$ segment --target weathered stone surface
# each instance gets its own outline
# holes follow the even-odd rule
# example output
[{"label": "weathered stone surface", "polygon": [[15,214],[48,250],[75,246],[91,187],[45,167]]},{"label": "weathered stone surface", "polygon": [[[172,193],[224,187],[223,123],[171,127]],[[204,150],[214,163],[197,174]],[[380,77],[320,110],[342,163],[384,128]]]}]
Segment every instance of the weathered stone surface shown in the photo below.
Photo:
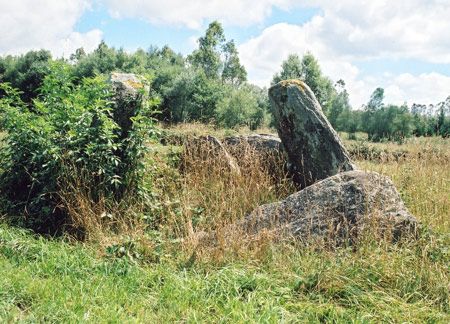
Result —
[{"label": "weathered stone surface", "polygon": [[143,93],[148,93],[148,90],[135,74],[113,72],[110,77],[110,83],[112,84],[114,95],[114,104],[113,115],[114,119],[121,128],[121,137],[126,138],[132,126],[132,122],[131,118],[137,115],[138,112],[141,107],[144,97]]},{"label": "weathered stone surface", "polygon": [[269,96],[277,130],[288,156],[292,169],[295,182],[302,188],[307,187],[317,181],[344,171],[356,170],[356,168],[352,163],[348,154],[342,143],[323,113],[321,107],[310,88],[300,80],[288,80],[278,83],[269,89]]},{"label": "weathered stone surface", "polygon": [[223,141],[223,143],[229,146],[235,146],[239,145],[246,144],[253,148],[257,151],[261,153],[268,154],[280,154],[282,151],[282,144],[280,138],[276,136],[268,134],[252,134],[250,135],[232,136],[226,137]]},{"label": "weathered stone surface", "polygon": [[288,197],[282,201],[261,206],[254,210],[244,221],[242,225],[247,233],[255,234],[263,229],[274,230],[306,241],[314,237],[327,238],[337,242],[354,241],[365,231],[385,235],[388,231],[396,238],[403,234],[409,233],[415,229],[417,221],[407,210],[399,194],[390,179],[375,172],[353,171],[341,173],[318,182]]},{"label": "weathered stone surface", "polygon": [[213,136],[208,135],[206,136],[202,136],[195,138],[186,139],[183,145],[184,147],[184,155],[183,159],[184,168],[190,168],[189,164],[192,163],[199,164],[203,162],[210,163],[213,159],[217,159],[222,163],[233,173],[240,174],[240,169],[234,157],[230,155],[220,140]]},{"label": "weathered stone surface", "polygon": [[275,179],[284,178],[288,172],[287,157],[282,145],[281,141],[278,136],[267,134],[253,134],[249,135],[233,136],[224,138],[223,142],[227,150],[236,160],[239,164],[248,162],[249,157],[255,160],[255,167],[262,167]]}]

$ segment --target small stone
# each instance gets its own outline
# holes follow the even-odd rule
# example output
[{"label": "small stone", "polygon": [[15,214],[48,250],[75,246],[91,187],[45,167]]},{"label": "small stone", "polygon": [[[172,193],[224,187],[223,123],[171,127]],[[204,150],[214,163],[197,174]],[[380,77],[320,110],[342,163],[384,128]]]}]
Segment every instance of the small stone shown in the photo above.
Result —
[{"label": "small stone", "polygon": [[223,141],[224,144],[230,146],[236,146],[244,144],[248,145],[253,148],[257,151],[264,154],[273,154],[277,155],[283,152],[282,144],[280,138],[274,135],[268,134],[249,134],[251,135],[230,136],[225,138]]}]

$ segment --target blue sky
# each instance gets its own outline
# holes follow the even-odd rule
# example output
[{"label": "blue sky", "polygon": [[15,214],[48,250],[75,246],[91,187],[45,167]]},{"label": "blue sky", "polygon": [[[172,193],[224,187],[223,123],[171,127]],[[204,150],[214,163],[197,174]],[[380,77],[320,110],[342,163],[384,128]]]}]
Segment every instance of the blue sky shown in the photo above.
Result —
[{"label": "blue sky", "polygon": [[[103,33],[103,39],[110,45],[117,47],[122,47],[129,51],[133,51],[139,48],[147,49],[151,45],[155,45],[161,47],[167,44],[176,51],[185,55],[190,53],[194,50],[196,45],[193,39],[198,39],[203,33],[209,22],[215,19],[205,19],[202,24],[203,29],[193,29],[178,25],[152,24],[142,18],[114,18],[108,12],[108,8],[100,2],[92,4],[90,9],[85,12],[76,23],[74,30],[81,33],[85,33],[93,29],[100,29]],[[299,24],[304,23],[320,12],[320,8],[303,8],[295,10],[290,10],[274,7],[271,13],[261,22],[253,25],[243,26],[235,26],[227,24],[225,27],[227,38],[233,39],[238,43],[242,43],[250,38],[258,36],[266,27],[279,23],[286,23]]]},{"label": "blue sky", "polygon": [[109,45],[132,51],[138,48],[148,49],[150,45],[162,46],[167,44],[177,52],[188,55],[196,46],[196,41],[212,20],[219,20],[223,24],[227,38],[236,40],[241,60],[249,74],[249,81],[267,87],[274,73],[278,71],[283,60],[291,53],[303,54],[310,51],[319,59],[323,72],[335,81],[342,78],[346,81],[352,105],[358,107],[367,101],[372,91],[378,86],[385,87],[386,102],[399,103],[437,103],[450,95],[450,39],[447,35],[450,28],[450,0],[419,0],[399,1],[377,0],[342,0],[338,1],[318,0],[196,0],[185,1],[179,0],[59,0],[0,0],[0,29],[9,31],[0,33],[0,55],[23,53],[31,49],[48,48],[57,56],[68,56],[77,48],[82,46],[88,51],[93,50],[103,38]]}]

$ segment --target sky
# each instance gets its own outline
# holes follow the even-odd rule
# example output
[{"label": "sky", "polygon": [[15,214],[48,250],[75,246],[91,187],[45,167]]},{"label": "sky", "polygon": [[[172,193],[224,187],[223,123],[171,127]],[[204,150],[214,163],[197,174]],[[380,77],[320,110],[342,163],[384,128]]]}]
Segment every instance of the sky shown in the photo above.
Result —
[{"label": "sky", "polygon": [[268,86],[274,74],[280,70],[281,63],[292,53],[303,54],[310,52],[319,60],[323,73],[335,81],[343,78],[350,96],[350,103],[356,108],[367,102],[375,87],[383,87],[385,91],[385,102],[394,104],[413,103],[427,104],[440,102],[450,95],[450,0],[228,0],[0,0],[0,55],[20,54],[32,49],[49,49],[55,57],[67,57],[81,46],[87,51],[93,51],[102,39],[108,44],[131,52],[139,48],[148,49],[152,44],[161,47],[167,44],[176,51],[186,55],[196,48],[198,39],[204,32],[210,22],[216,20],[222,23],[227,39],[234,39],[237,44],[241,61],[247,69],[249,81],[260,86]]}]

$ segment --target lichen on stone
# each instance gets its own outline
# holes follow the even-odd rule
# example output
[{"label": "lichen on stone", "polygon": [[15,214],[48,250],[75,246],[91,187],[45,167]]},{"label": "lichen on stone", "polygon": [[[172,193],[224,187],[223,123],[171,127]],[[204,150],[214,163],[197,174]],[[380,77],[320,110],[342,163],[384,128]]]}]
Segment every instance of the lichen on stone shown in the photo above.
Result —
[{"label": "lichen on stone", "polygon": [[141,82],[137,82],[133,80],[129,79],[131,80],[125,80],[126,84],[135,89],[141,89],[143,88],[143,84]]},{"label": "lichen on stone", "polygon": [[290,79],[288,80],[284,80],[279,83],[281,86],[286,87],[290,85],[296,85],[300,90],[304,91],[306,90],[304,82],[298,79]]}]

